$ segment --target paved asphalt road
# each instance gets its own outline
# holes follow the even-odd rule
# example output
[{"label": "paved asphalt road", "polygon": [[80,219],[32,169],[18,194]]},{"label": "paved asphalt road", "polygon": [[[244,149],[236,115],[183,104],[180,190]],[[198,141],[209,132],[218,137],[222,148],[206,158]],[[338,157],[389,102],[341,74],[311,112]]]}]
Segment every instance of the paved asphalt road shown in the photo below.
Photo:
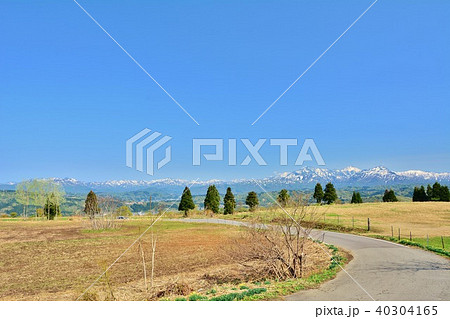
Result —
[{"label": "paved asphalt road", "polygon": [[[317,301],[340,300],[372,300],[349,276],[350,275],[376,300],[390,301],[403,300],[450,300],[450,260],[420,249],[410,248],[394,243],[355,235],[331,232],[315,231],[312,236],[322,239],[323,234],[326,243],[332,244],[350,251],[354,258],[344,269],[348,274],[343,271],[339,272],[336,278],[323,284],[317,289],[301,291],[284,298],[287,300],[310,300]],[[247,224],[237,221],[210,219],[184,219],[178,221],[228,224],[239,226],[244,226]]]}]

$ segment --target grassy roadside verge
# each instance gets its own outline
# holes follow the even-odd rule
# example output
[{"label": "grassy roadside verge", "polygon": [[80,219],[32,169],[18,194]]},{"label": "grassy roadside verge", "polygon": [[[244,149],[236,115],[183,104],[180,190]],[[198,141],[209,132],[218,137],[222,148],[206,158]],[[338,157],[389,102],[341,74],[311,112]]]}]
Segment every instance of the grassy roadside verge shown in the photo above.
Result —
[{"label": "grassy roadside verge", "polygon": [[445,257],[450,258],[450,251],[444,250],[445,249],[425,245],[418,242],[408,240],[404,239],[400,239],[393,237],[389,236],[375,235],[370,235],[369,237],[385,240],[401,244],[403,245],[415,247],[423,249]]},{"label": "grassy roadside verge", "polygon": [[348,256],[333,245],[323,244],[330,249],[332,255],[329,266],[322,271],[305,278],[294,279],[283,281],[269,281],[241,283],[232,287],[226,286],[217,286],[201,295],[199,291],[186,296],[178,296],[162,300],[187,301],[233,301],[276,300],[282,297],[302,290],[316,288],[322,283],[334,278],[340,270],[340,266],[346,264],[349,260]]}]

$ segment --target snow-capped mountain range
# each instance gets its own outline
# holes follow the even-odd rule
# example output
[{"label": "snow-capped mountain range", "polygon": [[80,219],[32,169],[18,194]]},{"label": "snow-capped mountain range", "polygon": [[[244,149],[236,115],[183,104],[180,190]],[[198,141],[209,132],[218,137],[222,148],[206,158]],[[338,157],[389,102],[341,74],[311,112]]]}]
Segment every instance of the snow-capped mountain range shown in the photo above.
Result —
[{"label": "snow-capped mountain range", "polygon": [[[186,186],[192,185],[190,190],[195,194],[203,193],[208,185],[215,184],[222,193],[229,185],[237,192],[245,192],[251,190],[260,190],[258,183],[268,191],[277,190],[282,188],[293,189],[305,189],[312,188],[317,183],[324,183],[331,182],[338,187],[384,186],[389,187],[396,185],[413,185],[430,184],[436,181],[446,184],[450,184],[450,173],[438,173],[415,170],[396,172],[380,166],[369,169],[362,169],[351,167],[335,170],[323,168],[304,167],[297,171],[280,173],[270,177],[255,180],[251,179],[244,179],[228,181],[219,180],[193,181],[167,178],[148,181],[142,180],[116,180],[101,182],[85,182],[70,178],[53,178],[54,181],[60,183],[67,193],[85,193],[91,190],[107,193],[117,193],[141,191],[160,192],[168,194],[179,193]],[[15,189],[15,183],[0,184],[0,189]]]}]

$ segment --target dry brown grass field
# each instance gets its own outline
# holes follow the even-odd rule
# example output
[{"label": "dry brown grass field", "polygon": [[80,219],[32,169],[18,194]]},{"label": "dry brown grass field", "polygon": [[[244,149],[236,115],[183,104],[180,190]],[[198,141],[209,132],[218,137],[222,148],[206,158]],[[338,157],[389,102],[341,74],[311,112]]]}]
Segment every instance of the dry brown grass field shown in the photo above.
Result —
[{"label": "dry brown grass field", "polygon": [[[401,232],[401,236],[405,238],[409,236],[410,231],[413,237],[440,236],[450,236],[450,203],[446,202],[393,202],[391,203],[376,203],[323,205],[319,207],[313,206],[317,210],[318,220],[327,224],[343,226],[347,228],[354,228],[356,232],[364,232],[367,227],[367,219],[370,218],[371,226],[371,231],[367,234],[374,234],[391,236],[391,225],[394,230],[394,236],[397,236],[399,227]],[[237,213],[231,216],[227,215],[219,217],[237,219],[244,219],[260,218],[264,221],[269,222],[275,218],[280,214],[285,214],[279,207],[275,206],[274,207],[261,209],[255,212],[247,212]]]},{"label": "dry brown grass field", "polygon": [[[151,223],[151,219],[126,220],[120,229],[104,231],[91,231],[85,228],[86,224],[85,220],[75,218],[71,220],[41,221],[26,220],[0,221],[0,300],[75,300],[138,236]],[[242,271],[242,266],[231,260],[228,249],[243,244],[242,228],[222,225],[162,221],[154,224],[153,235],[156,240],[154,277],[154,288],[150,287],[152,249],[150,231],[142,238],[142,245],[146,262],[147,279],[149,290],[145,290],[142,256],[138,245],[133,246],[83,298],[90,300],[146,300],[157,299],[172,294],[184,295],[223,283],[239,283],[251,279],[251,275]],[[312,257],[306,267],[307,273],[311,274],[326,268],[329,263],[329,258],[322,250],[311,243],[307,253]]]},{"label": "dry brown grass field", "polygon": [[339,222],[348,227],[352,227],[352,217],[355,221],[355,227],[365,228],[367,224],[367,218],[370,218],[371,226],[371,234],[391,235],[391,225],[396,236],[399,227],[403,236],[408,236],[410,231],[414,236],[446,236],[450,236],[450,203],[446,202],[393,202],[391,203],[374,203],[352,204],[321,206],[319,212],[324,213],[329,221],[336,224],[339,215]]}]

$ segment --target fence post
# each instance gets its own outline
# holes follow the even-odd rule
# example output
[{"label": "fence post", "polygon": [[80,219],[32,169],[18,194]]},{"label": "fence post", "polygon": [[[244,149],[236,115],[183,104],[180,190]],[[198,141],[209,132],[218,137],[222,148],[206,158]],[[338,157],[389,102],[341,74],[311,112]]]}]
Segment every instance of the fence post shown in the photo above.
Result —
[{"label": "fence post", "polygon": [[410,230],[410,241],[412,241],[412,234]]},{"label": "fence post", "polygon": [[370,230],[370,218],[368,218],[367,220],[368,226],[367,228],[369,232]]},{"label": "fence post", "polygon": [[443,236],[441,236],[442,248],[443,249],[445,249],[444,241]]},{"label": "fence post", "polygon": [[354,230],[354,217],[352,217],[352,227]]},{"label": "fence post", "polygon": [[393,228],[392,224],[391,227],[391,237],[394,237]]},{"label": "fence post", "polygon": [[429,246],[429,237],[427,233],[427,246]]},{"label": "fence post", "polygon": [[398,240],[402,239],[401,238],[400,228],[398,228]]}]

